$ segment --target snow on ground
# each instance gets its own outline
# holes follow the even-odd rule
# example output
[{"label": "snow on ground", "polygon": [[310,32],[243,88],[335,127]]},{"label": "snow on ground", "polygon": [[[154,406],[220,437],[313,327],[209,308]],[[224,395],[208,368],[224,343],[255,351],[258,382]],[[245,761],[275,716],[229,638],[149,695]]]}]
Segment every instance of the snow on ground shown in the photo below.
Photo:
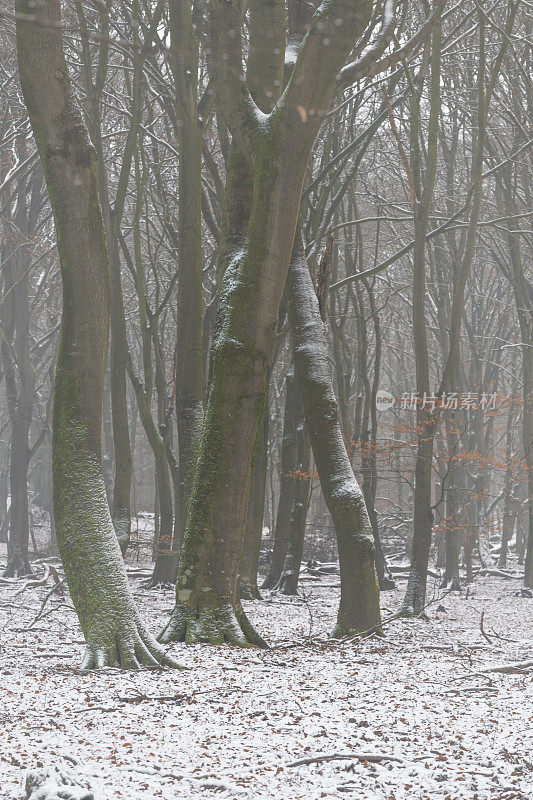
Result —
[{"label": "snow on ground", "polygon": [[[96,800],[148,800],[184,798],[242,798],[286,800],[353,797],[358,800],[533,800],[533,671],[518,673],[483,672],[490,666],[533,660],[533,599],[516,597],[520,581],[479,576],[467,595],[449,595],[428,607],[429,622],[394,621],[387,625],[387,638],[334,643],[326,638],[333,624],[339,595],[331,576],[303,584],[306,601],[271,595],[265,601],[245,604],[249,615],[273,648],[267,651],[224,647],[174,645],[172,650],[189,671],[126,672],[108,670],[97,673],[77,670],[83,647],[80,630],[68,597],[50,602],[46,609],[57,609],[26,631],[50,586],[29,589],[16,596],[23,583],[0,587],[0,798],[20,798],[26,769],[56,764],[90,784]],[[143,591],[139,578],[132,578],[139,607],[155,633],[172,607],[172,590]],[[385,616],[398,606],[406,581],[399,581],[399,590],[381,595]],[[291,766],[292,762],[344,753],[348,758]],[[480,629],[481,612],[490,643]]]}]

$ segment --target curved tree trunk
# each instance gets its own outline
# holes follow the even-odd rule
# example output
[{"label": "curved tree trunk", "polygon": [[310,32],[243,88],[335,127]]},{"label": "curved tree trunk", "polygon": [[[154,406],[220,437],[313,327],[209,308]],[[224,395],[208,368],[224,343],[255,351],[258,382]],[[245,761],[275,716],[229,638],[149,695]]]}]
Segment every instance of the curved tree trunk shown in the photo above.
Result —
[{"label": "curved tree trunk", "polygon": [[327,346],[318,304],[299,235],[293,251],[288,279],[289,315],[292,332],[295,369],[303,400],[310,439],[323,493],[335,527],[339,556],[341,584],[341,596],[334,636],[342,636],[357,632],[380,629],[379,590],[374,561],[374,541],[364,498],[354,475],[341,432],[328,361]]},{"label": "curved tree trunk", "polygon": [[45,0],[37,5],[27,0],[17,0],[17,45],[19,70],[23,93],[43,167],[55,221],[63,287],[63,309],[60,345],[55,378],[52,439],[54,511],[57,539],[68,585],[88,647],[81,666],[86,668],[117,664],[125,668],[170,663],[165,653],[145,629],[135,605],[109,511],[101,467],[101,414],[108,339],[109,297],[108,262],[102,216],[97,191],[94,150],[87,135],[70,83],[62,45],[60,0]]},{"label": "curved tree trunk", "polygon": [[[161,640],[260,642],[237,602],[237,584],[250,482],[252,456],[264,409],[267,373],[273,350],[278,312],[289,265],[299,209],[302,186],[308,159],[322,120],[330,106],[340,70],[370,18],[373,4],[354,5],[346,0],[336,0],[320,7],[313,17],[282,100],[269,112],[282,90],[285,45],[285,4],[259,4],[259,22],[250,29],[250,53],[263,42],[258,64],[267,81],[274,77],[268,107],[253,98],[243,74],[243,8],[237,0],[210,4],[211,59],[219,106],[236,142],[252,171],[253,196],[245,237],[228,242],[225,255],[226,268],[221,285],[217,324],[211,352],[211,377],[205,420],[176,588],[176,604],[166,628],[160,634]],[[272,46],[265,48],[261,17],[268,7],[273,30]],[[256,78],[257,69],[246,78]]]}]

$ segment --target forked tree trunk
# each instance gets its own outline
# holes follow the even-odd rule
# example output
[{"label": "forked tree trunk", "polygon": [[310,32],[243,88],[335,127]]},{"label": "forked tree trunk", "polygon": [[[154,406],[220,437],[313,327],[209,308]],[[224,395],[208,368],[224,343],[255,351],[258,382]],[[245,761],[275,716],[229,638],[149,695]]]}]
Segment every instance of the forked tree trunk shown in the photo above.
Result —
[{"label": "forked tree trunk", "polygon": [[299,391],[295,381],[293,369],[286,374],[285,389],[285,404],[281,452],[280,483],[279,497],[275,524],[273,545],[268,572],[261,588],[271,589],[277,584],[281,575],[287,553],[291,520],[296,484],[295,471],[297,466],[298,450],[296,427],[297,399]]},{"label": "forked tree trunk", "polygon": [[295,369],[303,401],[310,439],[323,493],[335,527],[339,557],[341,585],[341,597],[336,626],[332,635],[339,637],[353,633],[380,629],[379,590],[374,561],[374,542],[366,505],[360,488],[355,478],[342,435],[329,366],[326,340],[318,303],[299,236],[293,251],[288,279],[289,315],[292,332]]},{"label": "forked tree trunk", "polygon": [[[302,185],[308,159],[322,120],[328,110],[340,70],[371,17],[371,3],[362,5],[340,0],[321,6],[314,16],[282,100],[269,114],[255,104],[243,75],[242,5],[234,0],[222,4],[210,3],[211,47],[218,101],[227,123],[252,172],[253,197],[244,237],[227,242],[216,329],[211,350],[211,377],[203,431],[176,588],[176,604],[168,624],[159,636],[162,641],[179,640],[262,644],[237,602],[237,585],[250,483],[252,455],[265,405],[266,378],[275,339],[278,310],[288,270],[299,209]],[[284,4],[276,3],[280,46],[263,49],[263,55],[278,76],[283,72],[285,45]],[[252,25],[251,42],[260,28]]]},{"label": "forked tree trunk", "polygon": [[72,92],[62,45],[60,0],[43,0],[39,3],[17,0],[17,53],[22,90],[42,163],[55,221],[63,287],[63,309],[60,346],[55,377],[52,444],[54,511],[57,539],[70,592],[88,646],[81,666],[87,668],[118,664],[122,667],[155,666],[172,661],[144,628],[135,605],[109,511],[101,467],[101,413],[108,338],[109,300],[109,272],[104,230],[97,189],[94,150],[87,135],[76,100]]}]

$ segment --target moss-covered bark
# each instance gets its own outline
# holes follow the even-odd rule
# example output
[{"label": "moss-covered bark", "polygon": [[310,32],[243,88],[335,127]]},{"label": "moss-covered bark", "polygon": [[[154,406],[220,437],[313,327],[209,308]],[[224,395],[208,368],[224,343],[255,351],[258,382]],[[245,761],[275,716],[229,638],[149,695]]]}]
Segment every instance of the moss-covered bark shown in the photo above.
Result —
[{"label": "moss-covered bark", "polygon": [[[356,38],[370,19],[371,2],[353,4],[344,0],[335,0],[318,8],[281,101],[267,114],[255,104],[243,76],[242,5],[237,0],[210,4],[211,54],[218,101],[227,124],[252,173],[253,196],[244,240],[228,238],[224,258],[226,266],[221,285],[217,323],[211,353],[210,384],[204,425],[176,587],[176,605],[167,626],[160,635],[161,641],[188,640],[259,642],[237,604],[237,583],[250,485],[252,457],[265,404],[266,379],[276,331],[277,315],[289,264],[307,160],[322,120],[329,107],[339,70],[353,48]],[[282,64],[284,46],[270,51]],[[305,118],[297,107],[307,108],[312,112]]]},{"label": "moss-covered bark", "polygon": [[26,0],[18,0],[16,29],[19,71],[24,97],[43,166],[55,222],[63,288],[63,307],[61,335],[54,388],[52,447],[54,514],[57,539],[69,588],[88,647],[81,666],[89,668],[116,664],[125,668],[173,663],[144,627],[135,606],[109,512],[101,468],[101,412],[109,327],[109,274],[103,222],[97,190],[94,150],[88,137],[70,84],[63,50],[60,5],[59,0],[48,0],[36,5]]}]

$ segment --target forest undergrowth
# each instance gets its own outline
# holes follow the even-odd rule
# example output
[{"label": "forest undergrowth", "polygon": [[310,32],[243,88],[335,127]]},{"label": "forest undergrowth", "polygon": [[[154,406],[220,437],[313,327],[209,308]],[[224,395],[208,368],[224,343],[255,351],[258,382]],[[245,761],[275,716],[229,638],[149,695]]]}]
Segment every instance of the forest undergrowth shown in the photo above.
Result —
[{"label": "forest undergrowth", "polygon": [[[0,737],[0,798],[23,798],[27,770],[50,766],[64,770],[100,800],[155,798],[272,798],[288,800],[350,797],[367,800],[532,800],[533,796],[533,599],[520,595],[521,577],[476,576],[475,583],[460,594],[446,594],[432,584],[429,592],[428,621],[392,620],[385,626],[386,637],[335,641],[328,639],[339,601],[335,575],[303,579],[298,599],[266,592],[263,601],[245,603],[247,613],[272,647],[266,651],[204,645],[174,645],[170,652],[190,670],[129,672],[106,668],[98,673],[78,669],[84,644],[69,596],[53,593],[34,622],[54,583],[53,562],[46,585],[26,587],[24,580],[0,585],[1,674]],[[172,608],[173,589],[145,590],[141,585],[147,565],[128,568],[139,609],[155,633]],[[387,620],[400,604],[405,580],[398,580],[399,589],[382,594],[382,615]],[[38,577],[45,575],[45,565],[35,565]]]}]

